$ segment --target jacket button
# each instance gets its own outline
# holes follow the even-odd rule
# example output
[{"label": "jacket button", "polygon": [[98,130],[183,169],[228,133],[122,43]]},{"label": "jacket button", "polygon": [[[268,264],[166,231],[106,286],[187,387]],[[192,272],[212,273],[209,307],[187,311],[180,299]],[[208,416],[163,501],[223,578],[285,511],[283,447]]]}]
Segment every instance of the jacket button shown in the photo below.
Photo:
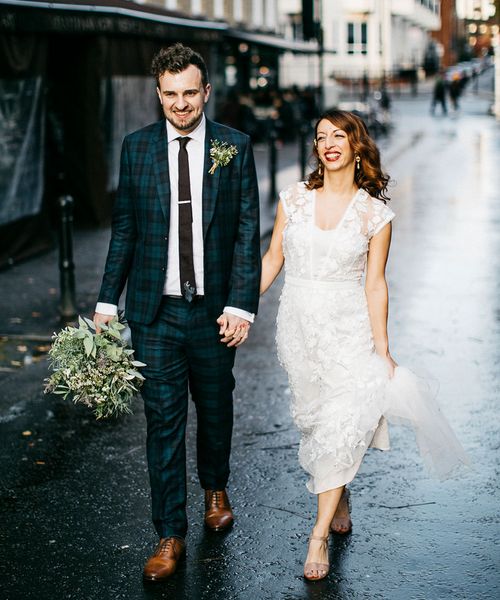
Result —
[{"label": "jacket button", "polygon": [[160,269],[164,272],[165,271],[165,267],[163,267]]}]

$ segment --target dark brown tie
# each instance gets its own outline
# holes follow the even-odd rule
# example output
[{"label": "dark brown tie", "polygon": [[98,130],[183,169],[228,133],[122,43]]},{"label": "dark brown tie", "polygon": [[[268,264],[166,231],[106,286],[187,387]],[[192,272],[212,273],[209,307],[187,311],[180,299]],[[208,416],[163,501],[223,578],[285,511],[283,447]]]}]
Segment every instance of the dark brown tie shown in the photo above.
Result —
[{"label": "dark brown tie", "polygon": [[178,180],[179,236],[179,260],[181,295],[190,303],[196,294],[196,286],[193,257],[192,212],[188,155],[186,146],[191,138],[185,136],[177,138],[179,142],[178,165]]}]

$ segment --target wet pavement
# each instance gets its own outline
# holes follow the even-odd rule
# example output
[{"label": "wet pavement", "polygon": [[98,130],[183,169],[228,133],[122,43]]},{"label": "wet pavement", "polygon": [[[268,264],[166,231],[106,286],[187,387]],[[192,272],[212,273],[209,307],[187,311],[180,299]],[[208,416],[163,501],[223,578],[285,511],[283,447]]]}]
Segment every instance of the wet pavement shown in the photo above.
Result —
[{"label": "wet pavement", "polygon": [[[457,479],[441,483],[431,479],[421,467],[412,437],[402,428],[392,428],[392,451],[385,453],[371,451],[351,487],[354,528],[350,536],[332,539],[330,554],[333,570],[326,581],[307,584],[300,575],[314,512],[314,497],[305,490],[305,477],[297,463],[298,436],[288,413],[289,386],[274,353],[274,324],[280,290],[279,282],[265,295],[250,339],[237,354],[234,436],[230,493],[237,520],[231,533],[216,535],[203,530],[203,498],[197,482],[194,449],[195,416],[192,412],[188,429],[189,523],[187,558],[171,581],[152,587],[142,585],[141,569],[156,540],[149,518],[149,489],[145,460],[145,426],[140,400],[135,401],[135,414],[115,421],[96,423],[84,409],[40,392],[47,365],[42,359],[2,375],[0,397],[0,455],[2,467],[0,495],[0,596],[8,600],[206,599],[271,600],[313,599],[426,600],[481,600],[499,597],[498,413],[500,345],[500,126],[486,114],[490,98],[486,83],[478,95],[468,93],[457,116],[430,118],[428,97],[402,98],[394,106],[395,131],[390,142],[382,144],[386,166],[394,180],[391,205],[397,215],[388,273],[391,298],[390,335],[393,354],[399,362],[439,382],[439,402],[473,461],[474,470]],[[0,274],[2,333],[17,335],[16,344],[23,346],[22,334],[41,336],[31,344],[40,344],[57,327],[56,308],[57,265],[51,253]],[[78,309],[89,312],[96,294],[109,232],[80,232],[77,237]]]}]

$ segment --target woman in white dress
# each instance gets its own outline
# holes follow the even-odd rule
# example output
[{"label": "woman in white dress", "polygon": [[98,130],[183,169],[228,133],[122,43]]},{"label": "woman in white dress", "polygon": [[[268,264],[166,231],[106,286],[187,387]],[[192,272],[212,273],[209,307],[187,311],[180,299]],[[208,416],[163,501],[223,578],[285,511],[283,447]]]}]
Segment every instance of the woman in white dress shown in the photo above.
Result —
[{"label": "woman in white dress", "polygon": [[347,111],[329,111],[316,124],[313,152],[318,164],[306,181],[295,184],[282,191],[270,246],[263,259],[261,293],[265,293],[285,264],[285,281],[280,301],[277,325],[278,357],[288,374],[292,395],[291,412],[301,435],[299,462],[310,476],[307,488],[317,496],[317,518],[310,537],[303,575],[310,580],[322,579],[329,573],[328,538],[330,530],[343,534],[351,528],[344,486],[354,478],[368,447],[389,448],[387,419],[414,424],[421,452],[437,462],[434,466],[442,476],[467,460],[459,443],[429,395],[421,392],[417,376],[396,364],[390,353],[387,331],[388,297],[385,270],[391,238],[391,224],[394,214],[386,205],[387,176],[382,172],[378,150],[361,119]]}]

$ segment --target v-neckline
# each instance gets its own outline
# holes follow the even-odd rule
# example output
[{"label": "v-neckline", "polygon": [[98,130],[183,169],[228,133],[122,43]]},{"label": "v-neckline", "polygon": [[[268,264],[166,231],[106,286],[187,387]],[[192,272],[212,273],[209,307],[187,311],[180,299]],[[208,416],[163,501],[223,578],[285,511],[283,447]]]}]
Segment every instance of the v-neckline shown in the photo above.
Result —
[{"label": "v-neckline", "polygon": [[355,201],[362,188],[358,188],[358,189],[349,202],[346,207],[340,219],[334,228],[323,229],[316,224],[316,212],[317,196],[316,189],[311,190],[313,194],[312,213],[312,223],[314,228],[325,233],[337,231],[342,225],[345,220],[347,215]]}]

